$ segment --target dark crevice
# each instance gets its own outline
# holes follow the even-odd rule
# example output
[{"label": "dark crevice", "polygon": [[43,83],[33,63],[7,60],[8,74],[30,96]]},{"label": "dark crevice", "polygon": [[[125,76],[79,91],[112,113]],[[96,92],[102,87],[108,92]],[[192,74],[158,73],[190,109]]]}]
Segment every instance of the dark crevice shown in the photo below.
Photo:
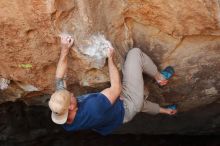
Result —
[{"label": "dark crevice", "polygon": [[[167,145],[171,144],[175,145],[180,143],[184,144],[200,144],[205,145],[213,142],[213,145],[218,145],[220,142],[217,137],[220,136],[220,117],[219,102],[214,103],[187,112],[183,112],[171,117],[162,115],[152,116],[142,113],[138,114],[131,122],[122,126],[112,134],[107,136],[101,136],[98,134],[91,131],[69,132],[65,132],[60,126],[53,123],[50,118],[50,111],[48,107],[42,106],[28,106],[21,101],[16,102],[7,102],[0,105],[0,146],[25,145],[39,145],[44,146],[48,145],[52,146],[61,145],[77,145],[84,146],[91,145],[89,146],[97,145],[95,146],[104,145],[146,145]],[[191,136],[201,136],[206,134],[206,140],[205,138],[202,144]],[[187,143],[192,139],[192,143]]]}]

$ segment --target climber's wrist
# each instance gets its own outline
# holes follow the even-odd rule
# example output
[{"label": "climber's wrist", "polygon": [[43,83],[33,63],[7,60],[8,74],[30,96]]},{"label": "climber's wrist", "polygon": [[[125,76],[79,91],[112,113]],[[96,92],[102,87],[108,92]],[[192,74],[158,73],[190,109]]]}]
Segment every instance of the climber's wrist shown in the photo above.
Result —
[{"label": "climber's wrist", "polygon": [[69,48],[65,47],[63,47],[61,48],[61,52],[60,56],[62,57],[66,57],[67,56],[69,52]]}]

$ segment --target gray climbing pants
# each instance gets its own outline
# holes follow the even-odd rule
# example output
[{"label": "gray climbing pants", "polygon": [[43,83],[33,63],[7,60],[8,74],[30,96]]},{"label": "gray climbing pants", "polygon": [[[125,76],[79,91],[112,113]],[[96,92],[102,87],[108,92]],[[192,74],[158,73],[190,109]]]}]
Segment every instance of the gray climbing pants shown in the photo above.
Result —
[{"label": "gray climbing pants", "polygon": [[122,69],[123,74],[123,78],[122,85],[123,87],[121,96],[124,97],[123,104],[124,102],[125,114],[123,123],[124,122],[125,123],[129,121],[139,112],[144,112],[155,115],[159,113],[160,106],[158,104],[150,102],[151,101],[145,100],[148,95],[144,98],[144,86],[143,73],[145,73],[150,76],[154,77],[158,71],[157,67],[156,66],[150,58],[138,48],[132,48],[128,53]]}]

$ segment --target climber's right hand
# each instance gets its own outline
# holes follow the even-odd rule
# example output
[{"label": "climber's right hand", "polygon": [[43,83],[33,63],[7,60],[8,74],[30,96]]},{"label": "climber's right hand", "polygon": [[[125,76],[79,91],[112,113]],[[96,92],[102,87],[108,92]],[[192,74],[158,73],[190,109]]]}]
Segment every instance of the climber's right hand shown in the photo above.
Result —
[{"label": "climber's right hand", "polygon": [[70,35],[66,34],[62,34],[61,37],[61,54],[63,55],[67,55],[69,53],[69,49],[70,49],[74,42],[74,40]]}]

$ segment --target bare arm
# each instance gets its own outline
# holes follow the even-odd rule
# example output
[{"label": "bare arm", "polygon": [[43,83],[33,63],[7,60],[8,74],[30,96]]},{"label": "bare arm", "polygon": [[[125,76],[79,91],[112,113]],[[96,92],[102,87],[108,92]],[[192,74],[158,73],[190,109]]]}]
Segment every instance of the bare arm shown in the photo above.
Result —
[{"label": "bare arm", "polygon": [[101,93],[105,95],[110,101],[113,104],[119,96],[120,95],[122,86],[121,85],[121,81],[119,73],[117,68],[114,63],[113,58],[113,49],[109,49],[108,60],[108,64],[110,77],[110,81],[111,85],[110,88],[108,88],[104,89]]},{"label": "bare arm", "polygon": [[64,87],[65,89],[66,87],[66,82],[64,78],[67,72],[67,67],[68,63],[67,56],[69,52],[69,50],[73,43],[73,39],[69,36],[63,36],[65,37],[61,37],[61,52],[59,60],[57,65],[56,74],[56,88],[59,89]]}]

